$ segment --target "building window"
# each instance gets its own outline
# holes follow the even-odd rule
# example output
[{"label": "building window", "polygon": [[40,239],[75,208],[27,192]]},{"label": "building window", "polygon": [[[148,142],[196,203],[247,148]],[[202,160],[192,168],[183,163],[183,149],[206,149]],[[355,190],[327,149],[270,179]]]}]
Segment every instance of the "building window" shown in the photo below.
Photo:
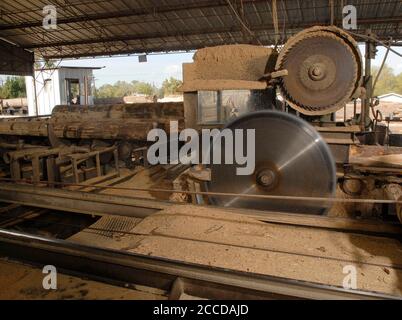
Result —
[{"label": "building window", "polygon": [[197,116],[199,124],[224,124],[231,120],[232,120],[245,113],[252,110],[253,105],[251,105],[252,99],[255,95],[251,90],[224,90],[222,91],[198,91],[198,109]]}]

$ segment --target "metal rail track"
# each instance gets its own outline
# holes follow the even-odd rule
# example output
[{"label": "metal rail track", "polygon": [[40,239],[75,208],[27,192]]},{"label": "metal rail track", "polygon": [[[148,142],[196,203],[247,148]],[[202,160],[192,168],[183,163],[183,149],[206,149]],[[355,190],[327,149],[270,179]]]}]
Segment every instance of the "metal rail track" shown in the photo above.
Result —
[{"label": "metal rail track", "polygon": [[[85,277],[100,278],[108,282],[134,283],[172,291],[173,298],[179,296],[178,288],[184,289],[187,294],[214,299],[250,299],[294,299],[298,298],[319,299],[397,299],[402,298],[376,293],[357,291],[350,291],[340,288],[269,276],[246,273],[145,256],[126,252],[85,246],[62,240],[54,240],[27,234],[0,229],[0,254],[35,264],[53,264],[69,273],[84,275]],[[0,201],[30,205],[37,207],[79,213],[128,216],[142,218],[170,207],[173,203],[152,200],[95,194],[57,189],[50,189],[26,185],[0,184]],[[279,224],[296,218],[286,216],[283,221],[273,214],[270,219]],[[258,212],[251,212],[251,216],[259,217]],[[322,227],[328,227],[327,220]],[[241,209],[237,214],[245,214]]]},{"label": "metal rail track", "polygon": [[[81,213],[93,215],[113,215],[143,218],[175,205],[180,204],[166,201],[122,196],[90,193],[43,187],[37,187],[32,185],[28,185],[7,183],[0,183],[0,201],[3,202],[35,207],[77,213]],[[384,234],[393,235],[402,235],[402,224],[396,224],[378,223],[371,221],[364,221],[341,218],[334,218],[323,216],[311,216],[302,214],[267,212],[262,211],[231,208],[219,208],[220,211],[229,213],[235,215],[247,216],[254,219],[271,223],[331,229],[343,231],[380,235]],[[209,210],[214,210],[214,206],[208,206]],[[179,205],[187,205],[182,203]]]},{"label": "metal rail track", "polygon": [[167,208],[174,204],[168,202],[149,199],[125,197],[81,192],[50,188],[45,188],[28,185],[6,184],[0,184],[0,201],[11,203],[16,203],[28,206],[37,207],[56,210],[97,215],[112,215],[128,216],[142,218],[159,211]]},{"label": "metal rail track", "polygon": [[[159,192],[168,194],[177,193],[181,193],[191,195],[199,195],[223,197],[236,197],[256,199],[279,200],[311,201],[316,202],[321,202],[325,201],[331,203],[363,203],[372,204],[376,203],[381,204],[398,204],[402,205],[402,200],[382,199],[373,199],[351,198],[321,197],[282,195],[258,194],[237,193],[219,192],[201,191],[177,190],[173,189],[151,188],[128,187],[112,186],[100,186],[87,184],[56,182],[52,182],[53,185],[64,187],[91,187],[99,189],[105,189],[127,191]],[[22,179],[0,178],[0,182],[20,184],[19,183],[35,185],[49,185],[48,181],[37,181]]]},{"label": "metal rail track", "polygon": [[[169,291],[179,286],[188,294],[211,299],[401,299],[401,297],[393,296],[372,292],[367,292],[355,290],[346,290],[342,288],[299,281],[264,275],[248,273],[207,266],[176,261],[114,250],[81,245],[63,240],[57,240],[16,232],[0,229],[0,255],[37,265],[44,265],[53,264],[60,270],[73,274],[84,275],[90,278],[108,280],[113,282],[128,283],[147,286]],[[172,296],[178,296],[176,291]],[[176,284],[180,281],[180,286]]]}]

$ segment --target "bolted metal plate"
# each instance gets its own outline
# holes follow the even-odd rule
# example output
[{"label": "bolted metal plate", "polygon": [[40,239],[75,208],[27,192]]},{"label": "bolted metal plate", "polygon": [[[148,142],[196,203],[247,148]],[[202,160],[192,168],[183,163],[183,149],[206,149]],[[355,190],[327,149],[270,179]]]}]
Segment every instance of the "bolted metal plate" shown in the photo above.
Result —
[{"label": "bolted metal plate", "polygon": [[[335,194],[336,182],[336,175],[335,162],[327,145],[317,131],[305,121],[295,116],[283,112],[267,111],[259,111],[250,113],[236,119],[226,127],[232,130],[239,129],[255,129],[255,169],[252,175],[236,175],[237,164],[224,164],[224,142],[220,142],[222,146],[222,164],[211,164],[211,181],[207,182],[206,188],[210,192],[222,192],[226,193],[310,197],[331,197]],[[238,196],[211,196],[210,201],[215,205],[275,211],[314,214],[322,214],[331,206],[327,201],[287,200],[247,198]],[[243,130],[244,134],[243,141],[246,141],[246,134]]]}]

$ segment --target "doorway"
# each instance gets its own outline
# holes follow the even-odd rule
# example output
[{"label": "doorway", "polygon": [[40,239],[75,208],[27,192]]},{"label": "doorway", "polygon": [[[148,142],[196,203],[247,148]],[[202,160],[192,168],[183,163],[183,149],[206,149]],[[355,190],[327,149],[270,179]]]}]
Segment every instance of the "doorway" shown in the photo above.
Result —
[{"label": "doorway", "polygon": [[80,84],[79,79],[66,79],[66,86],[67,92],[66,90],[67,98],[67,104],[70,105],[80,105],[80,98],[81,94],[80,89]]}]

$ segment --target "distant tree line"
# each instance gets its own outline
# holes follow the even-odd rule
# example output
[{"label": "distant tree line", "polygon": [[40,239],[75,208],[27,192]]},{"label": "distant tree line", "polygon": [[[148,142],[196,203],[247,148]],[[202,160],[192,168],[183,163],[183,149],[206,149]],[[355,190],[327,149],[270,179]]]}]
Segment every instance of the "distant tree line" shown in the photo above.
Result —
[{"label": "distant tree line", "polygon": [[[402,72],[398,74],[394,74],[393,69],[385,64],[381,72],[375,88],[374,95],[377,96],[392,92],[402,94]],[[373,82],[378,73],[379,69],[378,67],[374,67],[372,71],[373,71]]]},{"label": "distant tree line", "polygon": [[112,85],[113,84],[107,84],[103,85],[95,90],[95,96],[99,98],[121,97],[138,94],[143,94],[149,96],[153,96],[162,97],[167,95],[171,95],[177,93],[179,87],[183,82],[172,77],[163,82],[161,87],[158,87],[153,84],[148,83],[135,80],[130,82],[122,81],[118,81]]},{"label": "distant tree line", "polygon": [[[165,80],[160,88],[152,84],[135,80],[130,82],[122,81],[118,81],[114,84],[105,84],[95,90],[95,96],[100,98],[121,97],[137,94],[142,94],[150,96],[157,95],[155,96],[161,97],[177,93],[179,87],[183,82],[172,77]],[[2,83],[0,79],[0,99],[9,99],[13,98],[26,97],[25,77],[8,77]]]},{"label": "distant tree line", "polygon": [[7,77],[0,87],[0,99],[10,99],[15,98],[26,97],[26,93],[25,78],[23,77]]},{"label": "distant tree line", "polygon": [[[118,81],[112,85],[108,84],[103,85],[95,90],[95,96],[101,98],[118,97],[122,97],[130,95],[139,94],[162,97],[167,95],[171,95],[177,93],[179,87],[183,82],[170,76],[170,78],[163,81],[161,88],[152,84],[135,80],[130,82],[122,81]],[[392,92],[402,94],[402,72],[398,74],[394,73],[392,68],[386,65],[385,65],[381,72],[380,76],[377,82],[374,93],[376,96]],[[25,77],[8,77],[0,83],[0,99],[6,99],[26,97]],[[379,70],[379,67],[373,67],[373,78],[375,78]]]}]

